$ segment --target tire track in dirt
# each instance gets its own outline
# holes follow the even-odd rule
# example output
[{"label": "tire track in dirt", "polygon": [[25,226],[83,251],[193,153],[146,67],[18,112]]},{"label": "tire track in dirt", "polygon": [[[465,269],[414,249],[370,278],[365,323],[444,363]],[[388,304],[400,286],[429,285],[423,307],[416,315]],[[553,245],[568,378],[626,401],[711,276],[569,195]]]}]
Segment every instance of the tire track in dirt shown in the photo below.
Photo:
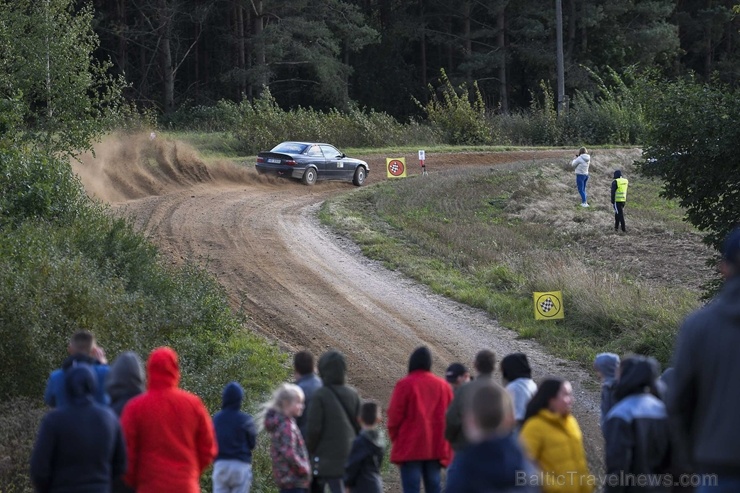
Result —
[{"label": "tire track in dirt", "polygon": [[[598,386],[593,383],[595,377],[573,363],[549,355],[537,342],[518,339],[514,332],[504,328],[487,314],[434,294],[430,290],[363,257],[358,247],[320,224],[316,213],[322,201],[337,194],[353,191],[350,185],[329,183],[308,187],[289,181],[260,180],[257,176],[240,177],[236,179],[182,184],[155,195],[116,202],[116,209],[131,216],[173,262],[191,261],[206,267],[225,286],[234,306],[244,308],[254,323],[254,328],[290,351],[306,348],[317,354],[333,347],[347,354],[349,381],[365,396],[387,403],[395,382],[406,374],[408,357],[414,348],[425,343],[433,350],[436,372],[440,375],[451,361],[461,361],[470,366],[477,350],[491,347],[499,359],[509,352],[520,351],[528,353],[536,379],[551,373],[572,380],[576,396],[575,413],[583,429],[588,452],[595,472],[601,470],[602,443],[598,420]],[[471,164],[488,166],[504,162],[521,160],[521,153],[501,153],[486,162],[479,153]],[[455,166],[463,165],[465,157],[455,156]],[[375,181],[381,179],[375,166]]]}]

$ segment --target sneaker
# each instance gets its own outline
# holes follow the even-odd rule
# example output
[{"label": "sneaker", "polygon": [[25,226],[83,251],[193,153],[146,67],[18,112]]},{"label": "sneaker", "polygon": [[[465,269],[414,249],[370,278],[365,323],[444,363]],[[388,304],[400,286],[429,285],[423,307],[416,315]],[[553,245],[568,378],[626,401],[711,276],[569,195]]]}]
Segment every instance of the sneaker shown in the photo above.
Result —
[{"label": "sneaker", "polygon": [[585,202],[583,203],[581,203],[581,207],[589,207],[589,204]]}]

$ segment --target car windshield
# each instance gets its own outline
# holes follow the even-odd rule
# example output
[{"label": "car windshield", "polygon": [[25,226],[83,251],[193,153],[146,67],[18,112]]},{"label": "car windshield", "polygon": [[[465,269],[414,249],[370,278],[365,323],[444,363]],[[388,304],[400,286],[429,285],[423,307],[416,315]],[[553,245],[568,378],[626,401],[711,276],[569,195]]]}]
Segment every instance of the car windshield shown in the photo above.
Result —
[{"label": "car windshield", "polygon": [[274,152],[296,154],[301,154],[308,146],[307,144],[292,142],[284,142],[273,148],[270,152]]}]

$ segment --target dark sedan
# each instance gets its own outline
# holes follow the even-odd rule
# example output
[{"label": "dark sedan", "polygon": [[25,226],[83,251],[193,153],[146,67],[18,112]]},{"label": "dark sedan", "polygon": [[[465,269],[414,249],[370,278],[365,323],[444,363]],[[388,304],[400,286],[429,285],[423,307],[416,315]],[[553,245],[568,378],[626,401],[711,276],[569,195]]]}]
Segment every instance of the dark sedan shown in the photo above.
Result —
[{"label": "dark sedan", "polygon": [[318,180],[342,180],[351,181],[356,186],[362,186],[366,179],[369,169],[367,162],[357,159],[350,158],[333,146],[325,143],[291,142],[283,142],[268,152],[260,152],[257,157],[256,170],[261,174],[275,174],[302,180],[304,184],[312,185]]}]

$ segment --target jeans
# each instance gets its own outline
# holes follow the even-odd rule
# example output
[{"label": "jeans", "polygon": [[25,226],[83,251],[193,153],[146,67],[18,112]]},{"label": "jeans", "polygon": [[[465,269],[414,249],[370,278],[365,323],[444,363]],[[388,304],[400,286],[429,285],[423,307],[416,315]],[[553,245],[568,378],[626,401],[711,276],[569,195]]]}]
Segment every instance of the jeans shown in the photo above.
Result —
[{"label": "jeans", "polygon": [[435,460],[427,461],[414,461],[402,463],[400,467],[401,479],[403,493],[419,493],[422,480],[423,480],[425,493],[440,493],[441,489],[441,467],[439,461]]},{"label": "jeans", "polygon": [[252,480],[252,469],[251,464],[237,460],[226,460],[222,459],[215,462],[212,476],[213,488],[213,493],[249,493]]},{"label": "jeans", "polygon": [[587,198],[586,187],[589,176],[590,175],[576,174],[576,182],[578,191],[581,197],[582,203],[587,203]]},{"label": "jeans", "polygon": [[740,492],[740,476],[729,476],[720,474],[717,478],[717,485],[701,485],[696,488],[696,493],[735,493]]},{"label": "jeans", "polygon": [[343,478],[339,477],[327,477],[315,476],[312,481],[311,488],[311,493],[324,493],[327,485],[329,488],[330,493],[345,493]]}]

